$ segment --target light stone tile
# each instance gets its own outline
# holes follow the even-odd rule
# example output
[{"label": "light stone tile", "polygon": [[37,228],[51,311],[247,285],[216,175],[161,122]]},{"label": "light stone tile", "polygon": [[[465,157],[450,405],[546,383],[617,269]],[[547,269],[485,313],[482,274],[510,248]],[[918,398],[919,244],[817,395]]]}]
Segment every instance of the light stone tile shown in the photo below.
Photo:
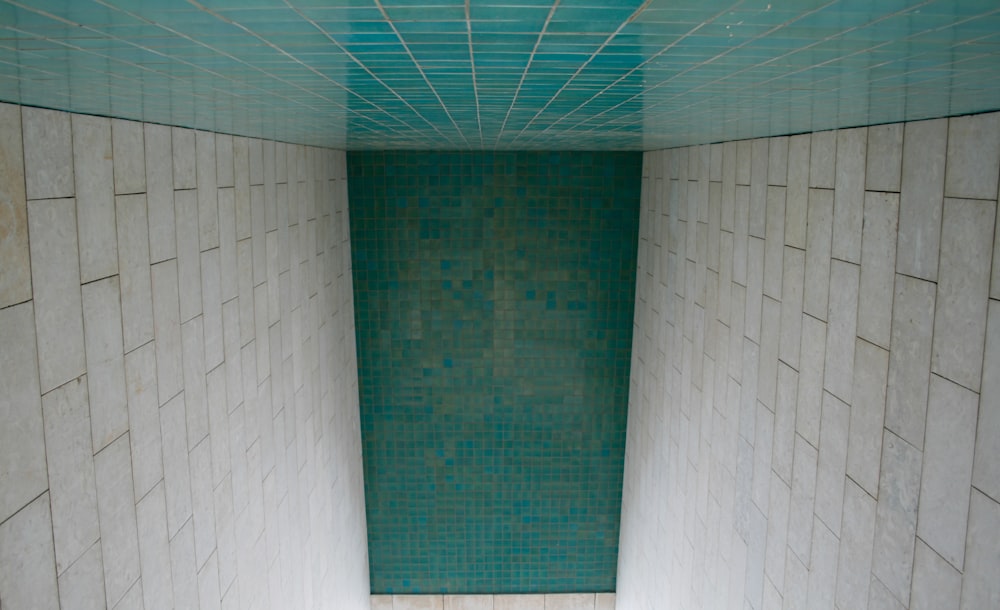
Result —
[{"label": "light stone tile", "polygon": [[764,240],[754,237],[750,237],[747,246],[747,274],[744,331],[746,337],[752,341],[759,344],[760,340],[763,289],[764,269]]},{"label": "light stone tile", "polygon": [[788,144],[788,159],[786,201],[785,214],[785,241],[786,245],[804,250],[806,246],[810,153],[810,134],[801,134],[790,137]]},{"label": "light stone tile", "polygon": [[216,161],[216,175],[218,187],[234,187],[234,153],[233,136],[225,134],[217,133],[215,135],[216,151],[215,155]]},{"label": "light stone tile", "polygon": [[212,483],[212,470],[210,440],[204,439],[190,451],[190,466],[196,567],[200,570],[216,547],[216,537],[214,517],[214,497]]},{"label": "light stone tile", "polygon": [[164,486],[159,483],[136,504],[136,511],[140,565],[142,575],[144,603],[146,610],[169,610],[174,607],[172,589],[170,550],[166,527],[167,519],[165,504]]},{"label": "light stone tile", "polygon": [[115,217],[111,124],[109,119],[84,115],[72,114],[73,154],[79,247],[81,282],[88,282],[118,273],[118,260]]},{"label": "light stone tile", "polygon": [[[270,356],[269,333],[266,284],[260,284],[254,288],[255,339],[256,349],[256,366],[257,382],[260,383],[270,375]],[[244,375],[248,374],[245,368]]]},{"label": "light stone tile", "polygon": [[784,590],[785,584],[784,578],[786,563],[787,536],[790,501],[790,487],[775,474],[771,472],[770,495],[768,504],[767,527],[765,558],[765,574],[769,582],[773,583],[778,590]]},{"label": "light stone tile", "polygon": [[771,475],[771,458],[773,442],[773,433],[774,419],[773,414],[768,408],[758,401],[756,405],[756,425],[753,446],[753,477],[751,489],[751,498],[755,505],[766,515],[769,511],[769,506]]},{"label": "light stone tile", "polygon": [[252,224],[252,257],[253,283],[255,287],[266,280],[266,252],[264,224],[264,192],[262,186],[251,186],[250,193]]},{"label": "light stone tile", "polygon": [[868,610],[906,610],[904,606],[898,601],[878,579],[873,576],[870,583],[870,589],[868,603]]},{"label": "light stone tile", "polygon": [[730,233],[734,230],[735,185],[736,179],[737,149],[737,142],[729,141],[723,144],[722,176],[721,227],[723,231]]},{"label": "light stone tile", "polygon": [[779,358],[793,368],[798,368],[800,351],[803,303],[803,295],[805,280],[805,251],[792,247],[785,247],[783,258],[783,269],[780,302]]},{"label": "light stone tile", "polygon": [[119,284],[118,277],[114,276],[81,286],[86,350],[87,374],[94,453],[99,451],[127,431],[129,426],[126,394]]},{"label": "light stone tile", "polygon": [[872,548],[875,525],[876,501],[853,481],[848,479],[845,488],[843,518],[840,540],[836,594],[837,608],[864,608],[868,601],[872,562]]},{"label": "light stone tile", "polygon": [[183,389],[182,339],[180,329],[180,321],[178,299],[177,263],[174,259],[151,265],[151,286],[153,298],[153,318],[157,372],[158,401],[161,406]]},{"label": "light stone tile", "polygon": [[180,393],[159,408],[163,453],[164,485],[168,538],[173,539],[192,514],[192,506],[186,425],[184,395]]},{"label": "light stone tile", "polygon": [[826,320],[830,285],[831,250],[833,211],[833,192],[828,190],[809,189],[807,240],[805,263],[805,284],[803,294],[803,311],[821,320]]},{"label": "light stone tile", "polygon": [[1000,113],[986,113],[972,116],[953,117],[949,119],[947,157],[947,168],[945,182],[945,197],[997,200],[998,192],[998,167],[1000,167]]},{"label": "light stone tile", "polygon": [[775,406],[777,386],[780,316],[780,303],[766,295],[763,299],[762,318],[762,327],[760,343],[760,364],[758,372],[757,399],[773,411]]},{"label": "light stone tile", "polygon": [[443,595],[443,610],[493,610],[493,595]]},{"label": "light stone tile", "polygon": [[891,331],[893,292],[893,281],[895,265],[897,225],[899,205],[898,194],[866,192],[865,196],[861,262],[859,286],[859,304],[857,326],[857,335],[888,350]]},{"label": "light stone tile", "polygon": [[947,118],[928,121],[905,123],[899,218],[899,227],[896,265],[899,273],[935,282],[938,274],[938,261],[948,128]]},{"label": "light stone tile", "polygon": [[923,447],[928,386],[930,376],[931,344],[935,306],[936,284],[898,274],[896,274],[888,385],[885,419],[885,426],[918,449]]},{"label": "light stone tile", "polygon": [[741,140],[736,142],[736,156],[735,179],[737,185],[749,185],[751,180],[752,170],[751,154],[752,154],[752,140]]},{"label": "light stone tile", "polygon": [[23,608],[59,610],[59,605],[48,494],[44,493],[4,522],[0,522],[0,591],[3,595],[3,606],[12,610]]},{"label": "light stone tile", "polygon": [[243,402],[242,366],[239,325],[239,302],[237,298],[223,304],[223,314],[224,346],[225,358],[224,365],[226,372],[227,413],[231,412]]},{"label": "light stone tile", "polygon": [[277,183],[287,183],[288,181],[287,159],[288,155],[287,151],[288,145],[283,142],[275,142],[275,179]]},{"label": "light stone tile", "polygon": [[95,541],[75,563],[58,576],[59,601],[61,610],[105,610],[106,606],[103,573],[103,564],[100,545],[99,541]]},{"label": "light stone tile", "polygon": [[221,188],[218,194],[220,245],[219,251],[220,255],[221,297],[224,302],[238,296],[237,251],[234,203],[234,188]]},{"label": "light stone tile", "polygon": [[858,128],[837,131],[837,142],[836,178],[834,200],[832,258],[854,263],[860,262],[863,219],[867,128]]},{"label": "light stone tile", "polygon": [[903,122],[890,124],[868,127],[867,155],[867,164],[865,174],[865,189],[871,191],[899,192],[900,188],[904,127]]},{"label": "light stone tile", "polygon": [[116,195],[145,193],[146,189],[146,175],[143,124],[139,122],[116,119],[112,119],[111,124],[114,177],[114,191]]},{"label": "light stone tile", "polygon": [[814,522],[811,560],[808,581],[808,603],[807,607],[811,610],[833,610],[836,586],[839,540],[818,517]]},{"label": "light stone tile", "polygon": [[281,313],[278,255],[277,232],[276,230],[267,233],[265,238],[266,250],[266,277],[267,295],[268,325],[274,324],[279,321]]},{"label": "light stone tile", "polygon": [[25,174],[21,126],[21,111],[19,106],[0,103],[0,236],[0,260],[4,261],[0,268],[0,308],[32,299],[28,235],[27,210],[25,188]]},{"label": "light stone tile", "polygon": [[196,136],[194,130],[176,127],[171,127],[171,134],[173,178],[173,188],[176,190],[197,188]]},{"label": "light stone tile", "polygon": [[[214,489],[214,504],[217,539],[217,547],[220,588],[227,591],[234,583],[236,577],[237,563],[237,547],[235,527],[235,515],[233,505],[233,492],[230,477],[226,477],[220,485]],[[271,513],[269,522],[275,522],[274,514]]]},{"label": "light stone tile", "polygon": [[211,370],[223,362],[224,356],[221,289],[220,268],[220,253],[218,247],[201,253],[202,309],[203,313],[204,351],[204,365],[206,370]]},{"label": "light stone tile", "polygon": [[889,352],[859,338],[856,342],[854,380],[850,413],[850,431],[848,441],[847,474],[872,497],[878,496],[880,462],[888,370]]},{"label": "light stone tile", "polygon": [[154,344],[148,343],[125,356],[125,369],[129,427],[132,456],[134,492],[136,498],[142,498],[163,477],[162,448],[157,391],[155,349]]},{"label": "light stone tile", "polygon": [[785,574],[784,578],[786,585],[783,591],[783,610],[794,610],[807,607],[808,597],[808,570],[798,558],[792,553],[786,553],[786,561]]},{"label": "light stone tile", "polygon": [[493,610],[545,610],[545,595],[493,595]]},{"label": "light stone tile", "polygon": [[840,535],[843,504],[850,415],[850,407],[830,393],[824,392],[821,435],[816,476],[815,514],[836,536]]},{"label": "light stone tile", "polygon": [[852,401],[852,383],[854,364],[854,354],[857,323],[860,266],[834,259],[831,263],[830,286],[829,319],[826,347],[826,356],[824,372],[824,388],[848,404]]},{"label": "light stone tile", "polygon": [[833,189],[835,185],[837,172],[837,131],[826,131],[824,132],[815,132],[811,134],[809,170],[809,187],[816,188]]},{"label": "light stone tile", "polygon": [[237,266],[239,297],[239,315],[240,343],[241,347],[252,341],[255,335],[254,322],[255,318],[254,305],[254,292],[252,258],[252,247],[250,238],[237,242]]},{"label": "light stone tile", "polygon": [[393,606],[394,610],[443,610],[443,602],[442,595],[393,595]]},{"label": "light stone tile", "polygon": [[[595,597],[595,610],[615,610],[616,598],[615,593],[597,593]],[[714,148],[717,145],[713,145]]]},{"label": "light stone tile", "polygon": [[218,188],[216,170],[216,155],[215,134],[211,132],[195,131],[197,166],[197,185],[199,244],[202,251],[218,247],[219,242],[217,192]]},{"label": "light stone tile", "polygon": [[786,188],[773,186],[767,188],[767,233],[765,245],[764,278],[763,290],[764,294],[775,299],[781,299],[784,244],[784,228],[786,200]]},{"label": "light stone tile", "polygon": [[564,594],[545,594],[545,610],[593,610],[595,601],[594,593],[568,593]]},{"label": "light stone tile", "polygon": [[221,610],[221,596],[216,554],[213,553],[205,564],[198,572],[199,610]]},{"label": "light stone tile", "polygon": [[771,137],[768,141],[767,184],[785,186],[787,183],[789,156],[789,139],[787,136]]},{"label": "light stone tile", "polygon": [[203,327],[202,318],[199,316],[181,325],[184,368],[184,388],[188,446],[192,448],[208,435],[208,412],[206,399]]},{"label": "light stone tile", "polygon": [[35,326],[37,341],[40,387],[43,393],[83,374],[86,366],[76,231],[75,202],[71,199],[29,201],[28,212]]},{"label": "light stone tile", "polygon": [[180,303],[180,321],[186,322],[202,312],[202,285],[200,255],[198,240],[198,204],[195,190],[179,190],[174,192],[174,200],[176,219],[177,249],[177,263]]},{"label": "light stone tile", "polygon": [[195,561],[193,525],[189,520],[178,533],[169,540],[174,607],[179,608],[190,608],[195,609],[199,608],[197,573]]},{"label": "light stone tile", "polygon": [[40,398],[37,355],[35,347],[33,307],[31,301],[0,310],[0,381],[0,420],[3,424],[0,428],[0,524],[50,487],[47,478],[42,404]]},{"label": "light stone tile", "polygon": [[796,410],[796,432],[815,447],[819,446],[821,416],[821,409],[823,398],[823,372],[827,338],[827,324],[807,314],[802,314],[802,336],[799,372],[798,399]]},{"label": "light stone tile", "polygon": [[100,536],[93,452],[92,448],[90,410],[85,377],[81,377],[53,390],[43,397],[42,404],[45,427],[46,458],[48,467],[50,501],[57,574],[61,574],[97,541]]},{"label": "light stone tile", "polygon": [[71,119],[68,113],[30,107],[22,107],[21,112],[26,196],[28,200],[73,197],[75,194]]},{"label": "light stone tile", "polygon": [[275,142],[271,140],[263,140],[262,145],[263,181],[264,189],[265,211],[265,230],[269,232],[276,229],[276,196],[275,173]]},{"label": "light stone tile", "polygon": [[149,236],[147,217],[147,200],[144,194],[116,196],[116,209],[123,335],[124,351],[128,352],[154,339],[154,330],[150,273]]},{"label": "light stone tile", "polygon": [[226,372],[225,367],[219,366],[207,374],[207,397],[210,435],[211,439],[211,461],[212,487],[219,485],[230,470],[230,456],[228,442],[229,429],[228,414],[228,402],[226,396]]},{"label": "light stone tile", "polygon": [[885,431],[881,462],[882,467],[880,479],[873,546],[872,571],[888,592],[905,605],[909,603],[916,527],[922,455],[919,450],[889,431]]},{"label": "light stone tile", "polygon": [[918,538],[916,543],[909,610],[958,610],[961,593],[961,574]]},{"label": "light stone tile", "polygon": [[992,247],[992,236],[997,203],[972,200],[946,199],[944,205],[940,266],[935,315],[931,370],[974,391],[980,389],[986,322]]},{"label": "light stone tile", "polygon": [[965,550],[966,531],[978,405],[978,394],[933,374],[930,382],[923,468],[920,487],[918,536],[958,570],[962,569]]},{"label": "light stone tile", "polygon": [[236,238],[242,240],[250,237],[252,233],[252,226],[249,177],[248,143],[246,138],[236,137],[233,144],[234,174],[234,199]]},{"label": "light stone tile", "polygon": [[127,434],[120,437],[94,456],[98,506],[101,525],[101,545],[104,570],[106,599],[109,607],[115,606],[125,595],[140,576],[137,523],[133,490],[129,440]]},{"label": "light stone tile", "polygon": [[171,132],[169,127],[151,124],[144,124],[146,190],[148,206],[149,238],[150,262],[155,263],[176,257],[175,221],[172,164]]},{"label": "light stone tile", "polygon": [[982,391],[980,395],[979,411],[972,483],[981,491],[996,500],[1000,497],[1000,455],[1000,302],[990,300],[989,308],[985,354],[983,365]]},{"label": "light stone tile", "polygon": [[792,478],[795,437],[795,414],[797,399],[798,373],[793,369],[784,363],[779,363],[778,368],[777,395],[775,405],[773,444],[771,463],[772,470],[787,484],[791,484]]},{"label": "light stone tile", "polygon": [[249,181],[250,185],[263,185],[264,181],[263,158],[262,144],[261,139],[248,139],[249,153]]},{"label": "light stone tile", "polygon": [[751,169],[750,194],[749,235],[765,239],[767,202],[768,168],[768,156],[769,140],[765,138],[759,138],[752,141],[751,148]]},{"label": "light stone tile", "polygon": [[1000,570],[1000,505],[973,488],[970,507],[965,566],[962,589],[961,602],[961,610],[970,610],[1000,607],[1000,579],[996,578]]}]

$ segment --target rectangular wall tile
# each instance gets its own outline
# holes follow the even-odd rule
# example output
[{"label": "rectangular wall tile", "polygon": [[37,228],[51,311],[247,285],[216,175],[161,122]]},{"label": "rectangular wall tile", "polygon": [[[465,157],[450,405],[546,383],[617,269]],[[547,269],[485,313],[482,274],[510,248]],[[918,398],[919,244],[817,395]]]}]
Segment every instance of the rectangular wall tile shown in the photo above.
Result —
[{"label": "rectangular wall tile", "polygon": [[1000,547],[1000,505],[973,488],[970,507],[965,567],[963,578],[961,601],[961,610],[995,607],[1000,603],[1000,581],[996,576],[1000,567],[1000,557],[997,552]]},{"label": "rectangular wall tile", "polygon": [[236,222],[236,231],[237,239],[241,240],[251,236],[252,229],[250,195],[249,162],[249,147],[247,138],[239,137],[233,137],[234,191]]},{"label": "rectangular wall tile", "polygon": [[860,266],[833,259],[831,263],[830,285],[829,320],[826,347],[826,357],[824,373],[824,388],[850,405],[854,362],[854,353],[857,322]]},{"label": "rectangular wall tile", "polygon": [[808,609],[833,609],[835,601],[838,554],[838,539],[818,517],[813,527],[814,535],[808,582]]},{"label": "rectangular wall tile", "polygon": [[185,322],[202,312],[202,308],[200,251],[198,241],[198,205],[196,192],[192,190],[180,190],[174,192],[174,202],[176,218],[177,250],[177,263],[180,300],[180,322]]},{"label": "rectangular wall tile", "polygon": [[59,606],[48,494],[42,494],[10,518],[0,524],[0,589],[3,593],[4,608],[28,608],[42,610],[58,610]]},{"label": "rectangular wall tile", "polygon": [[45,423],[45,441],[49,480],[50,503],[57,573],[61,574],[67,569],[97,541],[100,536],[91,431],[90,407],[85,376],[54,389],[43,397],[42,406]]},{"label": "rectangular wall tile", "polygon": [[836,597],[838,608],[865,608],[869,595],[870,572],[872,565],[872,548],[875,523],[876,501],[849,478],[845,487],[843,517],[840,540]]},{"label": "rectangular wall tile", "polygon": [[183,389],[183,374],[182,347],[178,298],[177,262],[171,259],[151,266],[151,286],[153,298],[153,315],[158,387],[158,402],[162,405]]},{"label": "rectangular wall tile", "polygon": [[733,281],[746,287],[747,279],[747,253],[750,191],[748,187],[737,186],[735,200],[733,243]]},{"label": "rectangular wall tile", "polygon": [[103,571],[103,564],[100,541],[93,543],[77,561],[58,576],[58,584],[60,603],[62,609],[77,608],[84,610],[102,610],[106,608]]},{"label": "rectangular wall tile", "polygon": [[221,295],[223,302],[230,300],[238,295],[237,251],[234,188],[220,188],[218,195],[220,246]]},{"label": "rectangular wall tile", "polygon": [[115,233],[115,214],[111,126],[110,119],[97,117],[72,114],[73,155],[79,238],[80,266],[81,282],[88,282],[118,273],[117,239]]},{"label": "rectangular wall tile", "polygon": [[190,460],[193,518],[196,566],[200,569],[205,563],[216,548],[216,538],[214,517],[211,456],[210,439],[204,439],[190,451]]},{"label": "rectangular wall tile", "polygon": [[850,407],[829,392],[824,393],[821,433],[816,480],[815,514],[834,534],[839,536],[844,498],[844,491],[850,415]]},{"label": "rectangular wall tile", "polygon": [[834,203],[832,257],[847,262],[860,263],[862,229],[863,223],[864,177],[866,158],[867,128],[857,128],[837,131],[836,181]]},{"label": "rectangular wall tile", "polygon": [[169,127],[144,123],[146,188],[148,208],[150,262],[156,263],[176,257],[176,246],[172,162],[171,131]]},{"label": "rectangular wall tile", "polygon": [[43,393],[83,374],[85,367],[84,337],[76,231],[75,201],[71,199],[29,201],[28,212],[35,325],[37,338],[40,384]]},{"label": "rectangular wall tile", "polygon": [[1000,459],[996,459],[1000,454],[1000,302],[991,300],[989,304],[989,308],[985,354],[983,365],[983,376],[974,460],[973,483],[978,489],[996,501],[1000,496]]},{"label": "rectangular wall tile", "polygon": [[789,141],[790,139],[786,136],[768,138],[768,172],[767,183],[770,185],[778,185],[783,186],[787,185],[788,165]]},{"label": "rectangular wall tile", "polygon": [[114,193],[118,195],[144,193],[146,189],[145,147],[144,143],[143,124],[139,122],[113,119],[111,123],[114,176]]},{"label": "rectangular wall tile", "polygon": [[961,574],[957,571],[922,541],[918,538],[915,550],[910,606],[910,610],[958,610],[961,592]]},{"label": "rectangular wall tile", "polygon": [[230,456],[228,442],[229,429],[228,414],[228,402],[226,396],[226,369],[222,365],[208,373],[206,381],[210,436],[211,442],[212,487],[217,486],[230,471]]},{"label": "rectangular wall tile", "polygon": [[190,129],[171,127],[171,134],[173,179],[173,186],[174,190],[185,189],[197,189],[197,166],[195,136],[195,132]]},{"label": "rectangular wall tile", "polygon": [[128,352],[153,339],[154,334],[150,272],[149,243],[149,233],[147,219],[147,200],[144,194],[116,196],[117,226],[124,350]]},{"label": "rectangular wall tile", "polygon": [[123,435],[94,456],[98,506],[101,524],[101,541],[105,580],[106,599],[109,607],[113,607],[128,591],[140,576],[138,537],[128,435]]},{"label": "rectangular wall tile", "polygon": [[996,201],[945,199],[942,226],[942,241],[932,349],[932,371],[975,391],[979,390],[984,346],[992,248],[992,236],[996,211]]},{"label": "rectangular wall tile", "polygon": [[784,234],[785,209],[786,205],[786,188],[773,186],[767,188],[767,223],[765,249],[764,278],[764,294],[776,299],[781,299],[784,245],[785,241]]},{"label": "rectangular wall tile", "polygon": [[818,459],[818,451],[800,436],[796,435],[795,442],[787,539],[788,547],[803,563],[808,564],[811,554],[814,502],[816,490],[816,478]]},{"label": "rectangular wall tile", "polygon": [[0,387],[5,388],[0,394],[0,415],[5,423],[0,428],[0,524],[48,488],[42,410],[40,397],[38,363],[35,345],[35,327],[32,303],[28,302],[0,310],[0,344],[6,347],[0,351]]},{"label": "rectangular wall tile", "polygon": [[921,478],[917,535],[959,571],[963,568],[968,510],[978,403],[978,396],[967,389],[935,375],[931,377],[927,414],[927,429],[924,450],[924,463]]},{"label": "rectangular wall tile", "polygon": [[71,120],[68,113],[22,106],[21,113],[24,153],[25,186],[27,199],[47,199],[73,197],[75,193]]},{"label": "rectangular wall tile", "polygon": [[836,180],[837,144],[837,131],[826,131],[811,133],[809,183],[810,187],[815,188],[834,189]]},{"label": "rectangular wall tile", "polygon": [[854,375],[848,444],[847,473],[855,482],[871,496],[877,497],[879,486],[879,477],[882,436],[888,372],[889,352],[859,338],[856,342]]},{"label": "rectangular wall tile", "polygon": [[21,127],[21,110],[19,106],[0,103],[0,236],[0,260],[4,261],[0,269],[0,308],[31,299],[31,286],[24,162]]},{"label": "rectangular wall tile", "polygon": [[799,374],[798,401],[796,409],[796,431],[815,447],[819,446],[821,415],[821,407],[823,399],[823,372],[827,338],[827,324],[807,314],[802,314],[802,335]]},{"label": "rectangular wall tile", "polygon": [[196,147],[199,242],[201,251],[219,247],[217,194],[216,155],[215,134],[210,132],[198,131],[195,134]]},{"label": "rectangular wall tile", "polygon": [[857,329],[858,336],[888,350],[891,331],[893,286],[896,250],[897,221],[899,206],[898,194],[866,192],[865,197],[859,293],[859,303]]},{"label": "rectangular wall tile", "polygon": [[796,369],[799,365],[803,303],[803,294],[805,282],[805,251],[791,247],[784,247],[782,285],[780,301],[779,359]]},{"label": "rectangular wall tile", "polygon": [[872,564],[872,572],[889,592],[905,606],[909,603],[915,539],[922,455],[920,451],[891,432],[886,430],[883,443],[881,463],[882,467],[877,504]]},{"label": "rectangular wall tile", "polygon": [[948,119],[906,123],[904,132],[897,257],[897,272],[935,282],[937,276],[948,127]]},{"label": "rectangular wall tile", "polygon": [[865,175],[865,189],[870,191],[899,192],[900,186],[904,125],[900,123],[872,126],[868,128],[867,157],[867,165]]},{"label": "rectangular wall tile", "polygon": [[225,134],[215,133],[216,153],[216,174],[218,187],[234,187],[234,167],[233,136]]},{"label": "rectangular wall tile", "polygon": [[833,221],[833,192],[828,190],[809,189],[807,240],[805,263],[805,282],[803,298],[803,311],[821,320],[826,320],[828,310],[829,284],[830,280],[832,225]]},{"label": "rectangular wall tile", "polygon": [[759,344],[760,339],[764,270],[764,240],[754,237],[750,237],[747,246],[747,275],[744,331],[747,338]]},{"label": "rectangular wall tile", "polygon": [[205,351],[204,358],[205,369],[210,370],[222,363],[224,355],[222,315],[221,281],[220,274],[220,253],[218,247],[201,253],[202,306],[203,316],[204,347]]},{"label": "rectangular wall tile", "polygon": [[936,288],[935,284],[903,275],[897,274],[895,279],[889,372],[885,421],[885,426],[918,449],[923,447],[928,386],[930,375],[931,350]]},{"label": "rectangular wall tile", "polygon": [[184,383],[188,446],[192,448],[199,443],[208,433],[208,414],[206,400],[203,327],[202,318],[199,316],[181,325],[182,344],[184,368]]},{"label": "rectangular wall tile", "polygon": [[120,296],[118,275],[81,286],[86,348],[87,376],[91,407],[91,422],[93,433],[93,450],[98,452],[129,429],[128,412],[126,398]]},{"label": "rectangular wall tile", "polygon": [[147,610],[169,610],[174,607],[173,601],[169,542],[167,537],[165,500],[163,484],[158,484],[136,504],[136,513],[138,533],[138,543],[142,576],[144,605]]},{"label": "rectangular wall tile", "polygon": [[947,158],[947,170],[945,180],[945,197],[997,200],[998,191],[998,167],[1000,167],[1000,113],[987,113],[973,116],[953,117],[949,119]]},{"label": "rectangular wall tile", "polygon": [[768,176],[768,158],[769,138],[759,138],[752,141],[751,150],[750,208],[749,223],[749,234],[762,239],[765,238]]},{"label": "rectangular wall tile", "polygon": [[191,516],[192,512],[188,446],[186,429],[184,395],[178,394],[161,406],[159,411],[163,452],[164,488],[166,507],[168,537],[172,539]]},{"label": "rectangular wall tile", "polygon": [[174,605],[178,608],[199,608],[197,577],[197,570],[195,561],[193,525],[189,520],[177,535],[170,539],[171,577],[173,588]]},{"label": "rectangular wall tile", "polygon": [[801,134],[790,137],[788,145],[788,159],[786,201],[785,236],[786,245],[804,250],[806,246],[807,206],[808,201],[810,150],[810,134]]},{"label": "rectangular wall tile", "polygon": [[142,498],[163,476],[162,448],[157,389],[155,347],[152,343],[148,343],[126,355],[124,359],[128,410],[129,427],[132,456],[134,491],[136,498]]}]

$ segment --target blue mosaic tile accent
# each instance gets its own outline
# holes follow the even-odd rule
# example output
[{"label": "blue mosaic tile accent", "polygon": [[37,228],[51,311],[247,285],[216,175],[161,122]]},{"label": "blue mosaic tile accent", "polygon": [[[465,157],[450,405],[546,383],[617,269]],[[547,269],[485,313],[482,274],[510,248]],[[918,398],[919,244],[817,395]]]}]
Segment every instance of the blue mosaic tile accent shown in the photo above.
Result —
[{"label": "blue mosaic tile accent", "polygon": [[642,155],[634,153],[466,153],[360,152],[347,154],[371,583],[373,593],[614,591],[615,586],[633,314]]}]

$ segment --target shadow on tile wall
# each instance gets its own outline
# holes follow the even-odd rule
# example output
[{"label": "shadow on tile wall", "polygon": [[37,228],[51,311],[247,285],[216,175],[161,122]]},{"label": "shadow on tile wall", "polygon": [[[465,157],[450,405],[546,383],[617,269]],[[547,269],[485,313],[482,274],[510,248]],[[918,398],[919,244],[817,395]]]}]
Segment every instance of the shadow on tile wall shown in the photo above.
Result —
[{"label": "shadow on tile wall", "polygon": [[360,386],[372,590],[379,593],[612,591],[615,584],[633,308],[641,168],[640,153],[460,153],[366,152],[348,154]]}]

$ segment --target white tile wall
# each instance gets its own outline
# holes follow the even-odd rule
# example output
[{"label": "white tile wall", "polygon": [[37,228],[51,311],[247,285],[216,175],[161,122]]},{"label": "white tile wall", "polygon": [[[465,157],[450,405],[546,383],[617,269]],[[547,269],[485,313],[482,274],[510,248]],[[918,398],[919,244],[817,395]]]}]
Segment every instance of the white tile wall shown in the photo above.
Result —
[{"label": "white tile wall", "polygon": [[[995,226],[1000,155],[1000,113],[721,145],[709,188],[720,192],[721,223],[715,225],[688,201],[694,188],[679,188],[698,148],[646,152],[617,599],[619,610],[726,608],[963,609],[1000,607],[998,532],[1000,528],[1000,490],[996,386],[1000,373],[1000,301],[992,279],[999,266]],[[687,278],[703,274],[718,287],[694,294]],[[693,244],[680,226],[679,212],[700,225]],[[750,219],[756,193],[770,192],[761,217]],[[696,340],[686,321],[706,312]],[[777,334],[777,377],[772,381],[772,334]],[[787,176],[784,207],[775,199],[783,174]],[[758,264],[763,251],[763,301]]]},{"label": "white tile wall", "polygon": [[[281,145],[267,145],[217,134],[0,104],[0,420],[0,608],[203,608],[368,608],[369,600],[349,251],[346,196],[343,152]],[[274,197],[250,206],[250,179],[274,189],[290,176],[326,183],[291,213]],[[279,289],[280,278],[252,256],[281,234],[277,245],[295,253],[294,272],[326,269],[321,282],[306,274],[288,290]],[[267,235],[249,230],[269,220]]]}]

